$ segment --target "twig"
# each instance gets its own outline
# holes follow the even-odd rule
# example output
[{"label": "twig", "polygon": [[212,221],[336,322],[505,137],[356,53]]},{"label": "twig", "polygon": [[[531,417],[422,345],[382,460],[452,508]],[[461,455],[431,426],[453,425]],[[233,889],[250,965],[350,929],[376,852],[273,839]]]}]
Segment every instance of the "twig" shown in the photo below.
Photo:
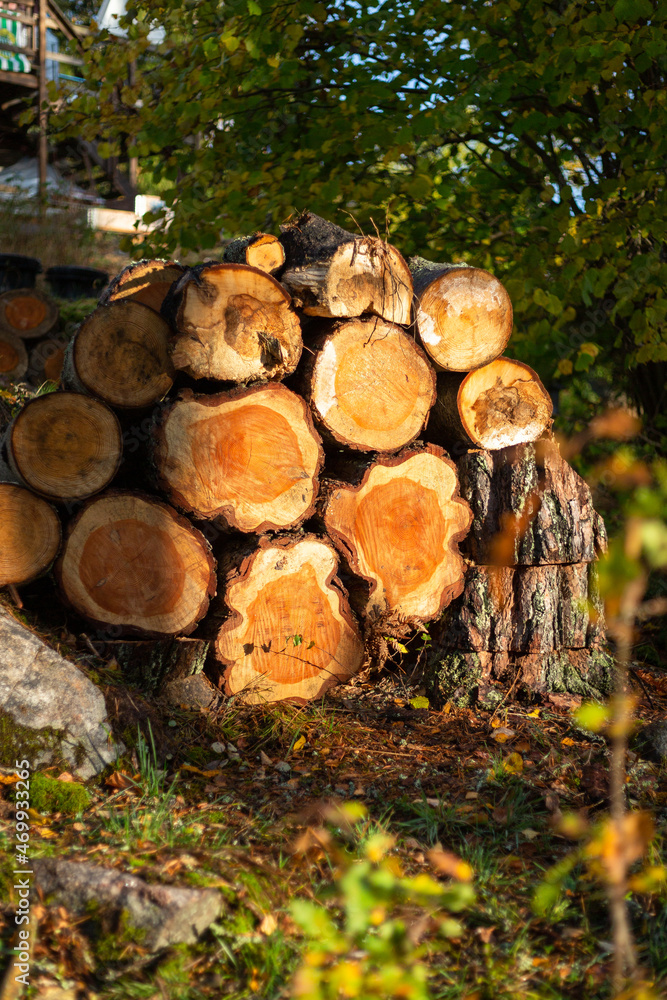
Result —
[{"label": "twig", "polygon": [[23,609],[24,605],[15,586],[11,584],[8,585],[8,590],[12,599],[14,603],[18,609]]}]

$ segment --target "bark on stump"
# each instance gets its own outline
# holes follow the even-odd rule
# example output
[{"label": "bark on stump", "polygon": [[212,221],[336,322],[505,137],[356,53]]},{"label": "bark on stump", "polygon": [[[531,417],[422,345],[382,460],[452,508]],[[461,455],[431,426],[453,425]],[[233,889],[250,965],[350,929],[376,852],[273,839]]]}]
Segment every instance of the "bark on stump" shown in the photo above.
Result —
[{"label": "bark on stump", "polygon": [[105,642],[102,654],[106,658],[112,657],[121,668],[126,681],[135,684],[144,690],[151,693],[161,692],[168,683],[198,674],[203,671],[210,645],[209,641],[201,639],[179,637],[152,641],[134,640],[113,640]]},{"label": "bark on stump", "polygon": [[172,385],[174,372],[169,353],[170,330],[164,319],[148,306],[129,298],[96,309],[83,323],[68,346],[65,356],[62,379],[66,387],[95,396],[120,409],[137,409],[153,405],[167,393]]},{"label": "bark on stump", "polygon": [[501,282],[487,271],[465,265],[440,264],[416,256],[409,261],[414,283],[416,324],[422,343],[437,365],[444,371],[466,372],[487,364],[500,356],[507,345],[512,329],[512,306],[509,296]]},{"label": "bark on stump", "polygon": [[159,313],[165,298],[171,287],[183,274],[186,270],[184,266],[174,261],[158,259],[148,259],[129,264],[109,284],[100,297],[99,305],[106,305],[112,302],[129,299],[147,306]]},{"label": "bark on stump", "polygon": [[9,333],[21,339],[31,339],[48,336],[57,326],[59,318],[58,306],[49,296],[35,289],[20,289],[5,292],[0,295],[0,333]]},{"label": "bark on stump", "polygon": [[294,222],[281,227],[281,242],[285,250],[286,262],[280,281],[290,290],[297,306],[307,315],[326,317],[358,317],[366,313],[377,315],[391,323],[408,326],[411,322],[412,280],[407,263],[396,249],[378,238],[356,236],[309,212],[305,212]]},{"label": "bark on stump", "polygon": [[424,353],[401,327],[375,317],[319,325],[318,335],[307,344],[316,353],[307,355],[303,365],[303,388],[319,427],[327,438],[351,448],[364,451],[393,452],[411,443],[420,434],[435,398],[435,373]]},{"label": "bark on stump", "polygon": [[112,491],[88,503],[69,526],[61,555],[56,565],[56,576],[62,596],[78,613],[104,629],[112,629],[121,634],[160,637],[191,633],[207,612],[210,599],[216,592],[215,561],[205,537],[172,508],[154,498],[130,492]]},{"label": "bark on stump", "polygon": [[23,341],[11,333],[0,331],[0,385],[4,385],[19,382],[28,371],[28,355]]},{"label": "bark on stump", "polygon": [[357,483],[326,482],[323,516],[327,531],[342,554],[351,572],[369,585],[361,610],[372,622],[391,611],[425,620],[433,619],[463,590],[465,566],[457,545],[467,534],[472,518],[468,504],[459,497],[456,469],[443,450],[437,447],[416,445],[393,457],[382,458],[368,467]]},{"label": "bark on stump", "polygon": [[224,525],[245,532],[276,530],[298,525],[313,512],[323,451],[305,401],[281,384],[271,384],[210,395],[195,395],[188,389],[162,413],[156,429],[153,458],[159,485],[174,504],[200,519],[217,519]]},{"label": "bark on stump", "polygon": [[237,382],[281,379],[295,370],[302,351],[301,326],[292,308],[289,294],[275,279],[260,269],[241,264],[223,263],[207,263],[188,270],[174,286],[164,302],[162,311],[176,332],[172,356],[175,367],[195,377]]},{"label": "bark on stump", "polygon": [[231,241],[224,250],[223,260],[226,262],[246,264],[260,269],[269,274],[273,274],[279,271],[285,262],[285,252],[278,238],[272,235],[260,232],[246,237],[241,237]]},{"label": "bark on stump", "polygon": [[364,647],[342,586],[337,578],[338,558],[332,546],[313,534],[273,538],[261,538],[252,552],[239,557],[227,573],[224,600],[231,614],[220,629],[215,647],[217,657],[224,670],[224,691],[254,705],[288,699],[301,704],[316,698],[337,682],[347,680],[361,668],[364,660]]},{"label": "bark on stump", "polygon": [[448,372],[438,375],[437,399],[430,415],[426,434],[429,439],[449,447],[462,440],[466,445],[491,450],[535,441],[550,427],[553,408],[551,399],[536,373],[525,364],[505,358],[500,358],[464,375]]},{"label": "bark on stump", "polygon": [[61,543],[61,525],[57,514],[51,505],[21,486],[9,483],[0,483],[0,586],[25,584],[46,573],[57,556]]},{"label": "bark on stump", "polygon": [[5,446],[10,469],[20,482],[44,497],[62,501],[81,500],[103,490],[112,480],[118,469],[122,454],[122,436],[118,419],[110,408],[97,399],[69,392],[55,392],[33,398],[10,424],[5,436]]}]

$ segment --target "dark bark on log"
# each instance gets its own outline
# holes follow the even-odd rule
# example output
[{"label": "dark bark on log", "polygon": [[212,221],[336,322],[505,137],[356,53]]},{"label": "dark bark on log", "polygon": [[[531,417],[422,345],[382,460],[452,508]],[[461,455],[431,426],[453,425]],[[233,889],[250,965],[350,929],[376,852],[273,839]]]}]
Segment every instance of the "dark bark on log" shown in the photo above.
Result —
[{"label": "dark bark on log", "polygon": [[233,240],[226,246],[223,257],[225,262],[246,264],[263,270],[270,274],[274,274],[280,271],[285,261],[285,253],[283,247],[278,238],[268,234],[259,232],[250,236],[242,237]]},{"label": "dark bark on log", "polygon": [[186,268],[178,262],[160,259],[152,259],[131,263],[120,272],[110,283],[100,297],[99,305],[104,306],[119,300],[130,299],[145,305],[159,313],[164,299],[172,285],[182,276]]},{"label": "dark bark on log", "polygon": [[19,289],[1,293],[0,298],[0,333],[9,333],[21,339],[31,339],[48,336],[57,326],[59,318],[59,311],[56,303],[47,294],[35,289]]},{"label": "dark bark on log", "polygon": [[597,590],[595,565],[590,563],[579,564],[509,567],[468,566],[463,594],[447,608],[443,616],[431,630],[434,641],[440,649],[498,652],[550,652],[564,648],[577,649],[603,646],[605,636],[603,609]]},{"label": "dark bark on log", "polygon": [[210,645],[209,641],[192,638],[176,638],[153,641],[142,641],[114,640],[106,641],[100,655],[106,659],[113,658],[121,668],[126,682],[135,684],[144,690],[153,693],[159,693],[165,685],[179,679],[197,674],[203,671]]},{"label": "dark bark on log", "polygon": [[366,313],[377,315],[392,323],[407,325],[411,323],[412,281],[407,264],[396,249],[378,238],[356,236],[309,212],[304,212],[296,221],[281,227],[281,242],[285,250],[286,263],[280,279],[290,291],[296,304],[308,315],[327,317],[358,317]]},{"label": "dark bark on log", "polygon": [[[477,564],[528,565],[592,562],[606,547],[606,533],[603,520],[594,509],[590,490],[584,480],[561,458],[555,441],[544,439],[534,444],[526,444],[493,452],[474,450],[465,454],[458,463],[462,494],[469,502],[474,514],[472,527],[464,545],[464,549]],[[531,519],[530,512],[536,508],[537,512]]]},{"label": "dark bark on log", "polygon": [[332,685],[348,679],[361,668],[364,657],[363,644],[341,583],[337,578],[338,558],[330,543],[313,535],[297,535],[260,538],[254,551],[226,575],[224,594],[230,616],[221,627],[216,644],[216,657],[224,669],[225,692],[252,704],[288,700],[303,704],[321,695]]}]

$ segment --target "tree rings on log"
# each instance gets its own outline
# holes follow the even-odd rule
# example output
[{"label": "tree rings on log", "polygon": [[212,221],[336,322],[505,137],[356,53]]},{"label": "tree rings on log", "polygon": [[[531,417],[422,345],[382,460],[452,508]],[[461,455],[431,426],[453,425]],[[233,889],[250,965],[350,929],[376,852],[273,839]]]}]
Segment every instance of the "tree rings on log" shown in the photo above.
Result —
[{"label": "tree rings on log", "polygon": [[104,305],[126,299],[130,299],[147,306],[159,313],[165,298],[171,287],[183,274],[186,270],[184,266],[174,261],[158,259],[148,259],[129,264],[109,284],[100,298],[99,304]]},{"label": "tree rings on log", "polygon": [[531,565],[592,562],[606,549],[606,533],[603,520],[595,510],[589,486],[560,455],[556,442],[544,438],[534,444],[524,444],[494,452],[478,450],[468,451],[459,461],[461,493],[470,503],[474,516],[472,527],[465,543],[465,550],[476,563],[492,565]]},{"label": "tree rings on log", "polygon": [[24,584],[38,577],[47,571],[57,556],[61,542],[61,525],[56,511],[45,501],[19,485],[0,482],[0,586]]},{"label": "tree rings on log", "polygon": [[49,338],[40,342],[32,351],[30,355],[30,363],[27,375],[33,385],[40,385],[47,380],[58,384],[61,378],[64,361],[66,342],[62,339]]},{"label": "tree rings on log", "polygon": [[377,317],[338,322],[312,344],[317,350],[312,363],[309,357],[306,366],[307,395],[318,425],[338,442],[358,450],[395,451],[412,442],[422,429],[435,398],[435,373],[424,353],[404,330]]},{"label": "tree rings on log", "polygon": [[224,600],[231,613],[220,629],[216,644],[216,655],[225,668],[225,693],[239,695],[247,703],[262,703],[288,699],[301,703],[317,698],[337,682],[347,680],[360,669],[364,660],[364,647],[343,589],[336,576],[338,559],[332,546],[312,534],[293,538],[261,539],[256,549],[229,574]]},{"label": "tree rings on log", "polygon": [[441,448],[430,446],[409,449],[397,456],[382,458],[368,468],[357,486],[329,481],[323,515],[327,531],[348,564],[351,571],[369,584],[370,592],[363,611],[373,620],[390,611],[427,620],[434,618],[464,589],[465,566],[457,546],[469,529],[472,517],[468,504],[459,497],[456,468]]},{"label": "tree rings on log", "polygon": [[63,371],[63,379],[67,387],[99,397],[112,406],[127,409],[143,408],[154,404],[168,392],[173,382],[173,367],[169,353],[170,328],[164,319],[148,306],[129,298],[96,309],[82,324],[67,349]]},{"label": "tree rings on log", "polygon": [[512,305],[508,294],[501,282],[487,271],[463,265],[438,264],[417,257],[409,260],[414,282],[416,323],[421,340],[428,353],[442,370],[464,372],[487,364],[502,354],[508,342],[512,329]]},{"label": "tree rings on log", "polygon": [[56,565],[56,574],[63,597],[78,613],[103,627],[112,627],[126,633],[158,637],[191,633],[207,611],[210,599],[216,592],[215,561],[205,537],[167,504],[150,497],[123,491],[112,491],[87,503],[69,527],[61,556]]},{"label": "tree rings on log", "polygon": [[59,311],[56,303],[49,296],[35,289],[17,289],[0,294],[0,333],[8,333],[25,340],[48,336],[57,325],[59,317]]},{"label": "tree rings on log", "polygon": [[302,352],[301,327],[287,291],[272,277],[260,269],[241,264],[213,263],[197,266],[186,273],[174,287],[163,306],[163,312],[177,332],[172,354],[174,366],[194,377],[236,382],[281,379],[295,370]]},{"label": "tree rings on log", "polygon": [[244,532],[275,530],[297,525],[313,512],[323,454],[321,443],[304,400],[280,384],[271,384],[210,395],[195,395],[188,389],[163,412],[155,433],[154,462],[160,484],[173,503],[201,520],[218,518],[226,525]]},{"label": "tree rings on log", "polygon": [[272,235],[260,232],[248,237],[241,237],[230,242],[225,249],[223,258],[225,262],[242,263],[252,266],[271,274],[280,270],[285,261],[285,253],[283,247],[278,238]]},{"label": "tree rings on log", "polygon": [[24,342],[13,334],[0,330],[0,384],[16,383],[21,380],[28,370],[28,356]]},{"label": "tree rings on log", "polygon": [[432,632],[433,641],[441,648],[477,651],[504,652],[549,652],[563,648],[591,648],[604,642],[604,622],[602,605],[597,591],[594,563],[510,567],[470,565],[467,570],[464,593],[448,607]]},{"label": "tree rings on log", "polygon": [[358,317],[366,313],[377,315],[392,323],[409,326],[411,319],[412,297],[412,280],[409,268],[398,250],[376,237],[358,237],[309,212],[305,212],[295,222],[281,227],[281,241],[286,251],[286,265],[280,279],[306,315],[334,318]]},{"label": "tree rings on log", "polygon": [[550,427],[553,408],[551,398],[535,372],[525,364],[505,358],[500,358],[463,376],[450,372],[441,373],[438,379],[437,401],[431,412],[427,433],[446,445],[460,439],[471,445],[489,450],[535,441]]},{"label": "tree rings on log", "polygon": [[122,454],[122,435],[118,420],[112,410],[99,400],[72,392],[52,392],[35,398],[25,405],[8,429],[5,441],[10,468],[20,481],[36,492],[48,498],[65,501],[80,500],[101,491],[110,483],[119,467]]}]

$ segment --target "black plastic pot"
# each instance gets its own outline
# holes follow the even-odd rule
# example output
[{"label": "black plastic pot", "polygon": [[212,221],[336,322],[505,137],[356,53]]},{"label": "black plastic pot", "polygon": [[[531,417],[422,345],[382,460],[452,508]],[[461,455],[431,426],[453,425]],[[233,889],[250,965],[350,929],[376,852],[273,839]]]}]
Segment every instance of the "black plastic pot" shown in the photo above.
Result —
[{"label": "black plastic pot", "polygon": [[90,297],[96,297],[106,285],[109,277],[107,273],[98,269],[81,266],[57,266],[49,268],[46,272],[46,278],[52,293],[57,297],[68,299],[74,299]]},{"label": "black plastic pot", "polygon": [[8,254],[0,253],[0,293],[23,288],[34,288],[37,274],[42,271],[42,265],[39,259],[17,254]]}]

